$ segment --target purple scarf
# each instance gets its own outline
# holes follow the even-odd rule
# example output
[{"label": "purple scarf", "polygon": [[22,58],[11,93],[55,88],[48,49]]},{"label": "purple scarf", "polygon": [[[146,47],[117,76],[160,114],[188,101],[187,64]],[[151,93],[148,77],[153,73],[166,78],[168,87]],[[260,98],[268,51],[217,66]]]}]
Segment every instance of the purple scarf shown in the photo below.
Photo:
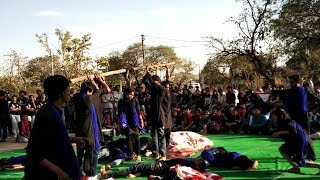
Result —
[{"label": "purple scarf", "polygon": [[56,164],[66,173],[74,180],[81,180],[82,174],[81,176],[80,166],[79,166],[77,158],[73,149],[71,143],[64,121],[61,115],[56,108],[52,102],[48,101],[47,103],[55,115],[57,120],[58,120],[58,125],[59,135],[62,136],[58,138],[62,140],[62,146],[57,147],[59,152],[58,160],[56,161],[60,164]]}]

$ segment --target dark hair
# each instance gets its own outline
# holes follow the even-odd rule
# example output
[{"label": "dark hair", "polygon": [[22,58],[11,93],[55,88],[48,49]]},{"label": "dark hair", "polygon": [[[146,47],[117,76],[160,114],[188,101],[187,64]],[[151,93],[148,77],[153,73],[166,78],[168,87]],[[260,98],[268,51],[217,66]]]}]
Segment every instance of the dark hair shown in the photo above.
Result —
[{"label": "dark hair", "polygon": [[254,164],[255,160],[250,159],[246,156],[242,155],[241,156],[235,159],[237,166],[241,168],[243,170],[247,170],[251,168],[252,168],[253,164]]},{"label": "dark hair", "polygon": [[261,110],[261,108],[259,106],[255,105],[250,109],[253,110]]},{"label": "dark hair", "polygon": [[283,109],[281,108],[277,108],[271,112],[271,115],[275,115],[281,118],[281,120],[283,120],[290,119],[290,115]]},{"label": "dark hair", "polygon": [[152,78],[154,81],[161,81],[160,77],[156,75],[153,75]]},{"label": "dark hair", "polygon": [[197,169],[201,172],[204,172],[205,171],[207,166],[206,167],[206,163],[205,160],[201,159],[200,158],[201,163],[199,165],[199,169]]},{"label": "dark hair", "polygon": [[92,92],[93,90],[91,84],[87,81],[85,82],[84,82],[81,84],[80,93],[84,93],[85,95],[88,91]]},{"label": "dark hair", "polygon": [[130,88],[126,88],[128,89],[125,89],[124,94],[129,94],[136,91],[133,90],[135,89]]},{"label": "dark hair", "polygon": [[12,98],[15,98],[13,97],[17,98],[17,96],[16,95],[12,95],[11,99]]},{"label": "dark hair", "polygon": [[66,89],[70,84],[69,85],[69,80],[65,77],[61,75],[53,75],[55,76],[51,76],[44,80],[43,87],[44,91],[47,95],[49,100],[54,101],[58,100],[61,96],[61,95]]},{"label": "dark hair", "polygon": [[37,92],[42,92],[42,91],[38,89],[38,90],[35,91]]},{"label": "dark hair", "polygon": [[116,85],[115,88],[119,87],[120,89],[120,85]]},{"label": "dark hair", "polygon": [[0,92],[0,96],[4,96],[6,94],[5,91],[1,90]]},{"label": "dark hair", "polygon": [[299,82],[300,78],[298,75],[291,75],[293,76],[289,76],[288,79],[291,80],[292,80],[297,83]]},{"label": "dark hair", "polygon": [[29,98],[34,97],[34,95],[29,95]]},{"label": "dark hair", "polygon": [[164,81],[161,83],[163,86],[170,85],[170,82],[168,81]]}]

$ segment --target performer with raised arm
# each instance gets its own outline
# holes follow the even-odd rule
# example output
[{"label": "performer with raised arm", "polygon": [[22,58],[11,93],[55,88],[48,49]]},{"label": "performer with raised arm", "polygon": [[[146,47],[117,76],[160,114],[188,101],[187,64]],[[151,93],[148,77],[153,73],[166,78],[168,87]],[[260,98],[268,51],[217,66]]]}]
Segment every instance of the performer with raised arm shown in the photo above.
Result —
[{"label": "performer with raised arm", "polygon": [[149,118],[150,116],[150,123],[152,130],[151,129],[151,134],[153,141],[154,145],[153,154],[156,158],[160,158],[161,160],[165,160],[166,158],[166,142],[164,128],[167,127],[167,123],[165,113],[163,106],[163,102],[166,95],[166,90],[161,84],[161,80],[159,76],[155,75],[152,76],[150,73],[151,68],[147,67],[146,68],[146,73],[143,79],[143,82],[148,89],[151,90],[151,101],[150,108],[151,108]]},{"label": "performer with raised arm", "polygon": [[105,82],[103,78],[98,74],[95,75],[95,80],[88,76],[88,81],[83,83],[81,86],[80,93],[74,95],[74,107],[76,115],[76,137],[85,137],[88,141],[85,147],[81,148],[77,148],[77,154],[79,162],[86,176],[95,176],[98,162],[98,156],[100,149],[100,142],[104,141],[103,140],[102,129],[101,121],[102,123],[102,114],[100,106],[101,105],[100,96],[102,92],[102,88],[106,90],[109,94],[111,91],[109,87]]}]

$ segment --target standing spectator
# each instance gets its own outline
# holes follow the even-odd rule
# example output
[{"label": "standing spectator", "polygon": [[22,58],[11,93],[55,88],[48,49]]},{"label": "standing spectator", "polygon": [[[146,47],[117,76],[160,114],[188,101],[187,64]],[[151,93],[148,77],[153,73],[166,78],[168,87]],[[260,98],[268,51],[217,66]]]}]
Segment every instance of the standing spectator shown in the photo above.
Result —
[{"label": "standing spectator", "polygon": [[18,100],[17,98],[17,103],[22,107],[20,108],[25,108],[26,105],[29,99],[25,96],[27,96],[27,93],[24,91],[20,91],[19,96]]},{"label": "standing spectator", "polygon": [[45,93],[42,93],[41,96],[41,98],[36,104],[38,110],[43,106],[46,104],[46,97]]},{"label": "standing spectator", "polygon": [[115,87],[115,91],[113,92],[114,96],[114,118],[117,118],[117,120],[119,116],[118,115],[118,103],[122,98],[123,100],[123,95],[121,82],[120,81],[120,85],[116,85]]},{"label": "standing spectator", "polygon": [[18,123],[21,121],[20,117],[21,107],[17,101],[17,98],[14,94],[12,97],[12,101],[9,105],[10,113],[10,117],[12,125],[12,128],[15,138],[17,138],[19,133]]},{"label": "standing spectator", "polygon": [[5,92],[4,91],[0,91],[0,130],[2,133],[2,137],[0,141],[1,142],[6,142],[7,134],[7,126],[9,119],[9,110],[8,103],[4,96],[5,96]]},{"label": "standing spectator", "polygon": [[31,128],[33,127],[35,119],[36,110],[37,108],[36,109],[36,104],[34,98],[33,94],[32,96],[31,94],[29,97],[29,100],[27,104],[26,105],[26,114],[28,117],[28,119],[31,124]]},{"label": "standing spectator", "polygon": [[37,96],[35,102],[36,100],[36,103],[41,101],[42,91],[38,89],[36,92]]},{"label": "standing spectator", "polygon": [[125,90],[125,95],[123,99],[124,100],[120,100],[119,105],[119,110],[120,120],[119,129],[122,129],[126,137],[127,143],[131,157],[133,158],[137,155],[136,163],[137,162],[141,162],[140,148],[140,142],[139,137],[140,129],[144,127],[144,123],[142,117],[139,113],[140,111],[140,107],[138,99],[134,97],[134,90],[130,88],[129,88]]},{"label": "standing spectator", "polygon": [[77,148],[77,152],[78,160],[81,165],[84,172],[86,176],[95,176],[97,167],[98,159],[98,155],[100,151],[100,142],[103,142],[102,129],[102,114],[103,114],[100,110],[101,106],[101,102],[100,95],[104,89],[108,93],[112,92],[109,87],[105,82],[103,78],[99,74],[95,74],[95,81],[90,77],[88,77],[89,82],[84,82],[81,86],[80,93],[74,95],[74,105],[76,117],[76,123],[77,125],[75,133],[76,137],[84,137],[88,142],[86,146],[81,148]]},{"label": "standing spectator", "polygon": [[207,89],[206,90],[204,97],[204,108],[207,109],[208,109],[210,104],[211,104],[212,100],[211,94],[210,93],[210,89],[209,88]]},{"label": "standing spectator", "polygon": [[158,158],[158,157],[163,160],[167,159],[166,158],[166,142],[164,129],[167,125],[165,124],[167,123],[162,104],[163,99],[165,98],[166,92],[165,88],[161,85],[161,80],[159,76],[151,76],[149,67],[146,68],[146,73],[143,79],[143,82],[148,89],[151,90],[150,109],[150,116],[148,113],[148,118],[150,119],[150,123],[152,128],[151,133],[153,144],[154,149],[153,150],[153,155]]},{"label": "standing spectator", "polygon": [[300,125],[308,132],[309,132],[309,126],[307,120],[307,93],[304,87],[302,87],[298,85],[299,81],[299,77],[298,75],[289,76],[289,77],[291,89],[288,90],[287,98],[286,100],[285,107],[287,112],[293,120],[297,122]]},{"label": "standing spectator", "polygon": [[222,88],[219,88],[218,91],[218,102],[221,106],[222,105],[226,103],[226,95]]},{"label": "standing spectator", "polygon": [[27,115],[24,113],[22,113],[21,120],[18,124],[19,130],[19,136],[16,141],[18,142],[27,143],[29,138],[30,138],[30,130],[31,130],[29,121],[28,120],[28,115]]},{"label": "standing spectator", "polygon": [[102,95],[102,101],[104,109],[103,113],[106,114],[106,113],[110,113],[111,117],[111,121],[113,124],[114,120],[113,116],[114,114],[114,98],[115,100],[113,92],[109,92],[111,93],[106,93]]},{"label": "standing spectator", "polygon": [[226,99],[226,103],[229,105],[234,105],[235,107],[236,103],[236,96],[233,92],[233,88],[230,86],[227,87]]},{"label": "standing spectator", "polygon": [[43,87],[45,92],[48,96],[48,102],[38,113],[28,143],[26,156],[25,175],[25,180],[51,179],[70,180],[68,179],[81,180],[81,174],[79,165],[74,151],[71,144],[72,141],[77,142],[79,148],[83,146],[84,142],[83,138],[69,138],[62,116],[62,106],[70,100],[69,92],[70,93],[69,81],[65,77],[58,75],[48,77],[44,82]]}]

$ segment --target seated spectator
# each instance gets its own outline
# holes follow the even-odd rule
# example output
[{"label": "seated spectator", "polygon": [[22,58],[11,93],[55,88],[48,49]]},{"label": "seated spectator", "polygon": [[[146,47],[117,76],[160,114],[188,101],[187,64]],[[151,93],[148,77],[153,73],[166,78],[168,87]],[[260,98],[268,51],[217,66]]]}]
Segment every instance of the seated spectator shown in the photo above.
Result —
[{"label": "seated spectator", "polygon": [[230,114],[227,119],[228,120],[224,123],[224,127],[225,131],[234,132],[234,133],[238,133],[240,132],[240,128],[242,125],[242,120],[239,114],[239,113],[238,109],[234,108],[230,110]]},{"label": "seated spectator", "polygon": [[219,108],[216,113],[213,117],[213,119],[208,127],[208,132],[213,134],[217,133],[221,133],[219,132],[223,131],[222,123],[226,122],[226,118],[223,114],[222,111],[223,110]]},{"label": "seated spectator", "polygon": [[190,109],[185,109],[184,113],[183,117],[184,116],[183,122],[181,124],[181,130],[184,131],[192,131],[196,130],[196,126],[194,124],[192,117],[193,117]]},{"label": "seated spectator", "polygon": [[174,108],[172,111],[172,131],[177,131],[179,128],[181,124],[181,120],[180,109],[178,108]]},{"label": "seated spectator", "polygon": [[102,124],[102,127],[108,129],[116,129],[117,127],[118,126],[113,126],[111,122],[111,117],[109,112],[105,114]]},{"label": "seated spectator", "polygon": [[267,120],[265,116],[261,114],[261,110],[258,106],[254,106],[251,111],[252,113],[252,115],[248,116],[247,120],[248,121],[244,124],[243,129],[246,133],[250,133],[267,134],[268,128],[267,124]]},{"label": "seated spectator", "polygon": [[240,116],[243,124],[244,122],[245,124],[247,115],[246,104],[245,103],[240,103],[240,107],[238,109],[239,116]]},{"label": "seated spectator", "polygon": [[201,113],[201,109],[197,109],[194,115],[193,116],[194,127],[195,125],[196,127],[195,131],[198,132],[200,132],[201,128],[202,130],[203,125]]},{"label": "seated spectator", "polygon": [[28,120],[28,116],[25,114],[23,114],[21,120],[18,124],[19,130],[19,135],[16,141],[18,142],[27,143],[29,138],[30,138],[30,122]]}]

